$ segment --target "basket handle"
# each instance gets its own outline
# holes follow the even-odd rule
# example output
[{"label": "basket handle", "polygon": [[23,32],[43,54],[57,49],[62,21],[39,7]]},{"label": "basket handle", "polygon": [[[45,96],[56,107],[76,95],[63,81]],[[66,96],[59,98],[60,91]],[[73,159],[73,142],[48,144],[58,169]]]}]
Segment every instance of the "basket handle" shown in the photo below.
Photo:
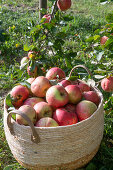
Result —
[{"label": "basket handle", "polygon": [[36,144],[40,142],[40,138],[36,131],[34,127],[34,125],[27,115],[25,115],[22,111],[16,110],[12,110],[14,111],[10,111],[7,117],[7,124],[11,134],[14,135],[13,123],[12,125],[11,120],[12,114],[16,114],[15,115],[17,114],[21,116],[26,120],[28,124],[31,128],[32,132],[31,139],[32,142],[36,143]]},{"label": "basket handle", "polygon": [[82,65],[76,65],[78,66],[74,66],[70,72],[69,74],[69,78],[70,78],[72,73],[76,68],[80,68],[80,67],[85,69],[90,76],[92,76],[92,74],[86,66]]}]

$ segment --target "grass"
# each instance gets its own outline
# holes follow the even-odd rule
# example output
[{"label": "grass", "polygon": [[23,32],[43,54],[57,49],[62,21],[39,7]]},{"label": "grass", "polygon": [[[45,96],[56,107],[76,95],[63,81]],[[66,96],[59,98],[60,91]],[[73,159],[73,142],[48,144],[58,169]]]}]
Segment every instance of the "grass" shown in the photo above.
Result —
[{"label": "grass", "polygon": [[[13,157],[12,153],[11,153],[6,140],[5,137],[3,125],[3,101],[8,91],[12,88],[14,84],[22,80],[23,76],[20,75],[24,74],[19,68],[19,63],[22,57],[27,54],[23,49],[23,44],[26,43],[29,38],[29,30],[38,22],[39,8],[37,0],[27,0],[23,1],[23,0],[18,1],[18,0],[13,1],[9,0],[1,0],[0,11],[0,136],[1,134],[0,141],[0,170],[15,169],[25,169],[21,167]],[[100,4],[99,0],[73,0],[73,4],[71,8],[67,13],[69,13],[75,17],[74,22],[70,22],[72,34],[78,34],[80,37],[80,39],[76,41],[72,41],[66,42],[66,46],[73,46],[74,50],[82,53],[84,48],[85,38],[90,35],[98,28],[107,23],[105,17],[108,13],[113,11],[113,2],[108,3],[104,5]],[[112,133],[113,126],[113,111],[109,109],[112,108],[113,98],[112,100],[111,94],[104,95],[106,101],[105,108],[105,124],[104,137],[100,148],[98,152],[92,161],[85,167],[82,169],[89,170],[113,170],[113,131]],[[9,33],[8,35],[10,29],[13,29],[9,37]],[[91,64],[90,68],[94,68]],[[87,58],[87,64],[89,61]],[[49,7],[51,4],[49,2]],[[18,44],[18,47],[15,45]]]}]

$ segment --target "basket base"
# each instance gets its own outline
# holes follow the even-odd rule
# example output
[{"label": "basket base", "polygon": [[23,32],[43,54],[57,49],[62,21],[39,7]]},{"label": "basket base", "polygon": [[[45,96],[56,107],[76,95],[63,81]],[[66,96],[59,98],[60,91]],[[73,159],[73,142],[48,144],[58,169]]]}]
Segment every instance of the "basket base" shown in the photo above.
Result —
[{"label": "basket base", "polygon": [[98,152],[99,146],[94,150],[94,151],[87,155],[73,162],[68,163],[59,165],[42,166],[41,166],[38,164],[34,166],[32,165],[27,164],[23,162],[22,162],[19,160],[14,156],[15,158],[20,164],[21,165],[25,168],[29,169],[30,170],[30,169],[35,170],[75,170],[79,168],[81,168],[87,164],[96,154]]}]

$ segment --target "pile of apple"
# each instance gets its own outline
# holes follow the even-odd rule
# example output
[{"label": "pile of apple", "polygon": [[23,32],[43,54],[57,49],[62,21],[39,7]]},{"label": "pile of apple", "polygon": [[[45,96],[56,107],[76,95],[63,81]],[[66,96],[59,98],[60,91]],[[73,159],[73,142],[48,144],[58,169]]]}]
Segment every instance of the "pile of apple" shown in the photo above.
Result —
[{"label": "pile of apple", "polygon": [[[10,94],[12,103],[14,107],[22,112],[28,116],[35,126],[40,127],[48,127],[63,126],[75,124],[90,117],[97,109],[100,102],[100,98],[96,91],[93,91],[89,85],[85,82],[81,80],[71,81],[72,80],[67,80],[65,73],[61,68],[57,67],[52,68],[46,72],[45,76],[39,76],[35,78],[30,78],[26,81],[30,83],[30,90],[29,88],[25,86],[20,84],[15,86],[11,91]],[[28,124],[25,119],[20,116],[22,115],[16,115],[16,122],[21,125],[28,125]]]}]

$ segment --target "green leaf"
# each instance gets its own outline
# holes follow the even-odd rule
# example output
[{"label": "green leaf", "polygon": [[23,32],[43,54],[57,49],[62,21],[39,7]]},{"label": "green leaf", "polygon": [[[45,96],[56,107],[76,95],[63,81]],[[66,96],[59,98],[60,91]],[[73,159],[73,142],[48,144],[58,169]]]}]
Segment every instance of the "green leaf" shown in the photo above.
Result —
[{"label": "green leaf", "polygon": [[24,51],[29,51],[30,50],[30,46],[27,44],[25,44],[24,47]]},{"label": "green leaf", "polygon": [[96,40],[100,38],[100,35],[95,35],[94,38],[94,40]]},{"label": "green leaf", "polygon": [[106,42],[105,43],[104,47],[106,47],[112,44],[113,44],[113,38],[108,38]]},{"label": "green leaf", "polygon": [[8,94],[6,98],[6,105],[10,107],[14,107],[12,103],[12,99],[10,94]]},{"label": "green leaf", "polygon": [[24,82],[20,82],[15,85],[21,85],[27,87],[29,89],[31,89],[31,84],[25,80]]},{"label": "green leaf", "polygon": [[87,37],[86,42],[92,42],[94,39],[94,37],[92,36],[88,38]]},{"label": "green leaf", "polygon": [[67,79],[73,81],[77,80],[78,76],[71,76],[71,77]]}]

